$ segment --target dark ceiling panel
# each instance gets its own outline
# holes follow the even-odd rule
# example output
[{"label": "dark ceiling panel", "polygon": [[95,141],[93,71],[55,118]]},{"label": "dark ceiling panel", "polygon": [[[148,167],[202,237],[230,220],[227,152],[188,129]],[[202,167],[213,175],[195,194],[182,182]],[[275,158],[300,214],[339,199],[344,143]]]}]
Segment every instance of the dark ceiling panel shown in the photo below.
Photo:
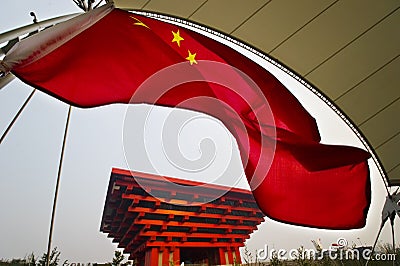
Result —
[{"label": "dark ceiling panel", "polygon": [[277,1],[272,1],[269,3],[252,17],[246,21],[243,25],[233,32],[233,35],[246,42],[268,53],[319,14],[332,4],[335,1],[302,1],[281,0]]},{"label": "dark ceiling panel", "polygon": [[[400,130],[399,116],[400,112],[400,99],[395,102],[383,110],[379,112],[374,116],[366,122],[359,127],[364,133],[374,148],[379,147],[389,139],[396,135]],[[395,154],[392,155],[395,156]]]},{"label": "dark ceiling panel", "polygon": [[[376,24],[397,7],[399,1],[385,1],[385,5],[380,1],[351,0],[353,1],[340,1],[319,16],[272,52],[272,55],[277,58],[281,58],[299,73],[305,75],[314,69],[341,49],[353,41],[356,36],[360,36],[370,28]],[[357,14],[357,19],[354,18],[354,14]]]},{"label": "dark ceiling panel", "polygon": [[221,31],[229,33],[233,31],[236,28],[244,21],[250,17],[261,8],[269,2],[269,0],[257,0],[247,1],[247,5],[243,5],[243,0],[221,0],[217,1],[208,1],[191,16],[190,19],[203,24],[209,25],[213,25],[214,28]]},{"label": "dark ceiling panel", "polygon": [[327,94],[330,98],[334,100],[347,91],[358,85],[362,81],[400,54],[400,37],[398,24],[400,26],[400,10],[398,10],[387,17],[387,18],[357,39],[308,75],[305,77]]},{"label": "dark ceiling panel", "polygon": [[[394,88],[396,84],[400,84],[400,75],[398,75],[400,67],[400,57],[399,56],[374,74],[366,79],[347,93],[338,98],[336,102],[347,114],[351,116],[353,121],[358,125],[360,125],[379,111],[383,109],[399,97],[399,91]],[[356,103],[357,108],[353,108]]]}]

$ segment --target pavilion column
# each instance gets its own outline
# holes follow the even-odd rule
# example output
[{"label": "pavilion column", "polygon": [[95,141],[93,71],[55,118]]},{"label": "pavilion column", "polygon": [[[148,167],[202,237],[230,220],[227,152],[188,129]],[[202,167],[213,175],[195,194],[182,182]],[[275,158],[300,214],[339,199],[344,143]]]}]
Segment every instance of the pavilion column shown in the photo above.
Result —
[{"label": "pavilion column", "polygon": [[177,247],[176,246],[173,250],[173,261],[174,265],[180,265],[180,249]]},{"label": "pavilion column", "polygon": [[226,264],[225,253],[224,248],[220,247],[219,250],[220,263],[221,265],[225,265]]},{"label": "pavilion column", "polygon": [[153,247],[146,251],[146,253],[145,266],[153,266],[158,265],[158,261],[159,255],[158,248]]},{"label": "pavilion column", "polygon": [[235,247],[234,253],[236,261],[236,263],[242,264],[240,263],[242,263],[241,260],[240,252],[238,247]]},{"label": "pavilion column", "polygon": [[167,265],[169,265],[170,251],[170,249],[166,247],[165,247],[162,254],[162,266]]},{"label": "pavilion column", "polygon": [[227,251],[228,255],[228,259],[227,264],[233,264],[234,262],[233,256],[233,252],[231,248],[230,247]]}]

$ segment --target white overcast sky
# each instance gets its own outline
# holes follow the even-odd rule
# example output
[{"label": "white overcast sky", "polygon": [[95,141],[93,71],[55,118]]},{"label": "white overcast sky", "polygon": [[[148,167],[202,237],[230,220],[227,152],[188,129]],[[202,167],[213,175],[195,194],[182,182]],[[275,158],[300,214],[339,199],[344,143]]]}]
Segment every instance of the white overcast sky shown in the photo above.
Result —
[{"label": "white overcast sky", "polygon": [[[135,139],[128,144],[123,141],[124,130],[131,129],[131,123],[141,129],[147,122],[144,136],[153,167],[161,174],[205,181],[201,176],[210,178],[221,174],[224,166],[218,155],[227,153],[238,159],[238,152],[232,139],[218,121],[205,116],[191,115],[192,121],[179,139],[181,152],[190,159],[197,159],[201,154],[198,145],[203,138],[211,138],[216,146],[216,161],[220,163],[213,166],[201,175],[184,173],[171,166],[163,156],[161,136],[165,120],[170,112],[165,108],[156,108],[146,123],[147,106],[129,106],[129,121],[125,121],[126,105],[113,105],[92,109],[73,108],[65,153],[53,243],[61,252],[62,260],[67,259],[71,262],[106,262],[112,259],[115,246],[99,229],[111,167],[129,168],[141,171],[152,171],[151,167],[141,162],[143,155],[135,152]],[[38,91],[0,148],[0,259],[23,257],[32,252],[39,256],[46,251],[50,216],[65,121],[68,107],[63,103]],[[301,245],[312,249],[311,239],[320,238],[325,248],[343,236],[351,244],[372,244],[379,227],[381,209],[384,199],[383,184],[374,163],[370,161],[373,191],[371,208],[366,228],[358,230],[342,231],[320,230],[287,225],[267,219],[251,237],[247,244],[252,251],[263,247],[291,249]],[[289,78],[280,70],[264,62],[271,72],[276,74],[317,120],[324,142],[345,144],[363,147],[352,132],[323,102],[293,79]],[[0,6],[0,33],[32,23],[29,13],[34,10],[39,21],[65,14],[80,12],[71,0],[46,1],[42,0],[2,0]],[[32,89],[17,80],[0,90],[0,133],[4,130]],[[243,171],[240,162],[227,170],[240,187],[248,187],[242,177]],[[390,231],[387,225],[381,238],[383,242],[390,242]],[[126,159],[124,149],[129,152]],[[397,220],[397,233],[400,226]]]}]

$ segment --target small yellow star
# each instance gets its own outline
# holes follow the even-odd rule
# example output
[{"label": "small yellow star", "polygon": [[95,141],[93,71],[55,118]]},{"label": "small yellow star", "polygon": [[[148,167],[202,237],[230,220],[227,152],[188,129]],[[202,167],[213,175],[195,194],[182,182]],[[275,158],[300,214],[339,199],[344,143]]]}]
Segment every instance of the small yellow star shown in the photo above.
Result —
[{"label": "small yellow star", "polygon": [[186,57],[186,60],[188,60],[192,66],[194,64],[192,63],[197,64],[197,61],[195,59],[196,53],[192,54],[191,53],[189,49],[188,52],[188,57]]},{"label": "small yellow star", "polygon": [[172,33],[174,37],[172,41],[173,42],[177,42],[177,44],[180,48],[180,41],[184,40],[185,39],[181,37],[180,34],[179,30],[177,30],[177,32],[172,31]]}]

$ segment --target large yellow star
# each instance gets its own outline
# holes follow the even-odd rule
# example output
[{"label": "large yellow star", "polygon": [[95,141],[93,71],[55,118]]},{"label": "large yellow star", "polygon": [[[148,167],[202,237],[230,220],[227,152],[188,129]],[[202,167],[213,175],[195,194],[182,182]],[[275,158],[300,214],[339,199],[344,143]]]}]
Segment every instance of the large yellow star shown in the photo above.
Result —
[{"label": "large yellow star", "polygon": [[172,31],[172,33],[174,37],[172,41],[173,42],[177,42],[177,44],[180,48],[180,41],[184,40],[185,39],[181,37],[180,34],[179,30],[177,30],[177,32]]},{"label": "large yellow star", "polygon": [[196,64],[197,64],[197,61],[195,60],[196,54],[197,53],[191,54],[190,50],[188,50],[188,57],[186,57],[186,61],[187,60],[189,61],[191,65]]}]

